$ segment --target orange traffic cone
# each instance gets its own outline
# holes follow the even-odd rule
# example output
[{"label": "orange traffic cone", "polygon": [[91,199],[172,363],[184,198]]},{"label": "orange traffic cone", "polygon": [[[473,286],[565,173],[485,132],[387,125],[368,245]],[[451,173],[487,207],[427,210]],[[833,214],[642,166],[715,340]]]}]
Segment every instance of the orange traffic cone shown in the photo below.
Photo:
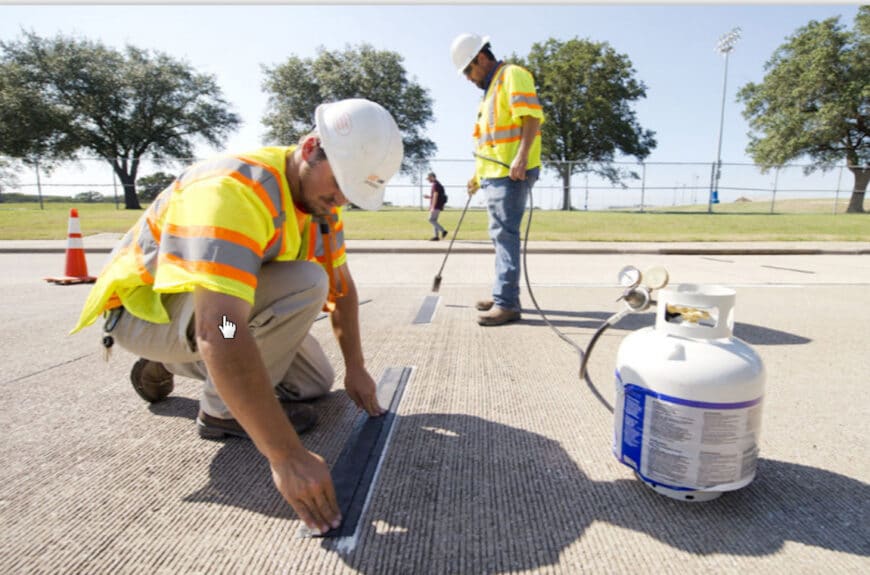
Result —
[{"label": "orange traffic cone", "polygon": [[84,283],[92,283],[96,281],[96,278],[88,275],[87,267],[83,245],[77,209],[71,207],[68,228],[68,243],[66,253],[66,263],[65,276],[56,278],[43,278],[47,281],[58,284],[65,285]]}]

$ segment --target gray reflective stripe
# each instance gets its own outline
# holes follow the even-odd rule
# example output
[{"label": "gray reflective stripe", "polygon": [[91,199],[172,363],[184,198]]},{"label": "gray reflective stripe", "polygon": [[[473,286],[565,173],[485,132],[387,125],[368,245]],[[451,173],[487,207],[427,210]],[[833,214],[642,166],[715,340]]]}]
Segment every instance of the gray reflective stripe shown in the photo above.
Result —
[{"label": "gray reflective stripe", "polygon": [[158,195],[149,207],[142,218],[139,230],[139,234],[138,245],[142,253],[142,263],[148,272],[152,277],[156,273],[157,259],[159,248],[159,244],[152,234],[150,226],[148,224],[147,219],[150,215],[156,219],[164,204],[169,201],[169,197],[172,187],[170,186]]},{"label": "gray reflective stripe", "polygon": [[111,251],[109,257],[109,261],[112,262],[117,255],[118,254],[133,243],[133,228],[126,233],[115,247]]},{"label": "gray reflective stripe", "polygon": [[[335,232],[334,226],[337,224],[337,218],[331,214],[323,219],[329,219],[331,223],[330,228],[330,233],[334,233],[335,237],[335,251],[340,250],[344,243],[344,236],[343,229],[339,231]],[[323,237],[320,231],[319,225],[316,225],[317,231],[315,235],[315,248],[314,253],[315,257],[320,258],[326,257],[323,244]],[[335,254],[333,251],[333,255],[335,258]]]},{"label": "gray reflective stripe", "polygon": [[202,261],[226,265],[254,275],[259,271],[262,260],[259,255],[247,248],[229,241],[208,237],[184,238],[172,235],[164,232],[161,241],[161,253],[174,255],[186,261]]},{"label": "gray reflective stripe", "polygon": [[286,214],[282,210],[279,214],[277,218],[273,218],[273,222],[278,233],[278,236],[275,241],[264,253],[263,261],[272,261],[280,255],[282,247],[282,241],[284,225],[286,218]]},{"label": "gray reflective stripe", "polygon": [[497,97],[500,85],[501,84],[506,71],[509,65],[505,64],[500,71],[497,78],[493,78],[492,93],[488,103],[488,123],[484,135],[479,141],[479,145],[483,145],[490,142],[494,137],[486,135],[494,130],[496,125],[495,110],[495,101]]},{"label": "gray reflective stripe", "polygon": [[521,95],[513,95],[510,100],[511,105],[516,105],[519,103],[523,103],[527,104],[531,106],[536,106],[540,107],[540,103],[539,99],[535,96]]},{"label": "gray reflective stripe", "polygon": [[146,217],[142,217],[139,233],[138,245],[142,253],[143,264],[147,271],[153,277],[156,271],[157,260],[159,245],[152,233]]},{"label": "gray reflective stripe", "polygon": [[477,141],[479,146],[491,143],[494,144],[496,140],[503,140],[513,138],[520,138],[522,134],[522,128],[510,128],[512,129],[498,130],[491,134],[486,134]]},{"label": "gray reflective stripe", "polygon": [[125,233],[125,234],[120,241],[115,250],[119,250],[124,248],[132,244],[133,238],[133,234],[132,230]]},{"label": "gray reflective stripe", "polygon": [[173,189],[174,189],[174,182],[158,194],[152,203],[148,208],[154,213],[155,217],[161,212],[164,204],[168,202]]}]

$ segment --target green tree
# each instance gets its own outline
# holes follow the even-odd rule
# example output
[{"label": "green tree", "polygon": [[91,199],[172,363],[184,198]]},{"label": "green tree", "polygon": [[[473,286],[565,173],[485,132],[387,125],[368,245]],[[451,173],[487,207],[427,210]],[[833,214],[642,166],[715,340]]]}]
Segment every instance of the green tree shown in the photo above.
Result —
[{"label": "green tree", "polygon": [[18,184],[18,180],[14,170],[14,165],[12,160],[8,158],[0,157],[0,202],[3,202],[3,193],[8,191],[9,188],[15,188]]},{"label": "green tree", "polygon": [[57,161],[76,157],[80,151],[88,151],[109,162],[123,185],[126,209],[140,209],[135,184],[141,158],[148,153],[159,163],[191,158],[196,137],[214,146],[222,144],[228,134],[240,124],[239,116],[229,111],[213,76],[196,73],[189,65],[160,52],[151,52],[128,45],[122,52],[92,41],[61,36],[46,40],[26,31],[20,41],[0,43],[0,153],[27,160]]},{"label": "green tree", "polygon": [[405,154],[402,169],[404,173],[411,172],[415,162],[424,161],[434,155],[437,146],[422,135],[425,125],[433,119],[432,102],[427,90],[407,78],[401,56],[396,52],[375,50],[370,44],[333,52],[319,47],[316,59],[292,56],[283,63],[273,67],[263,66],[265,77],[262,88],[269,94],[269,110],[261,121],[268,128],[267,139],[285,144],[294,143],[313,128],[315,108],[321,103],[357,97],[365,98],[379,103],[393,115],[402,134]]},{"label": "green tree", "polygon": [[854,185],[847,212],[863,213],[864,196],[870,176],[870,55],[870,6],[860,6],[853,31],[845,30],[839,23],[839,17],[827,19],[821,22],[813,21],[799,29],[780,46],[765,65],[765,77],[760,84],[749,83],[739,91],[738,97],[745,105],[743,114],[750,124],[750,141],[747,150],[754,160],[768,169],[800,157],[809,157],[813,163],[804,169],[807,174],[817,170],[828,171],[843,159],[854,176]]},{"label": "green tree", "polygon": [[139,199],[143,202],[152,202],[160,192],[174,182],[175,176],[165,173],[161,171],[147,176],[142,177],[137,180],[137,188]]},{"label": "green tree", "polygon": [[96,191],[91,190],[91,191],[82,192],[77,194],[73,197],[74,201],[78,202],[91,203],[97,203],[101,202],[105,200],[105,196],[100,193]]},{"label": "green tree", "polygon": [[641,129],[631,104],[646,96],[646,86],[635,78],[635,71],[629,58],[616,52],[608,43],[574,39],[563,42],[552,38],[543,43],[534,43],[526,60],[512,55],[510,59],[527,68],[534,75],[546,122],[542,128],[542,157],[545,167],[555,170],[561,178],[563,186],[563,210],[572,210],[570,193],[572,175],[579,172],[593,172],[615,184],[628,177],[637,179],[637,174],[614,165],[618,153],[641,160],[647,157],[656,145],[653,131]]}]

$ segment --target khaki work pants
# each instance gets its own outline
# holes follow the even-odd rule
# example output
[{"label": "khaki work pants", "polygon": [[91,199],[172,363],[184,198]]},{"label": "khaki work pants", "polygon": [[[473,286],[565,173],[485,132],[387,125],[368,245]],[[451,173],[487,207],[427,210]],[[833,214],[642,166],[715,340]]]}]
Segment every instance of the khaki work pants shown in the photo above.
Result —
[{"label": "khaki work pants", "polygon": [[[277,394],[285,399],[304,400],[322,396],[331,389],[334,379],[334,371],[319,342],[308,332],[325,302],[328,289],[328,279],[321,265],[304,261],[266,263],[261,268],[249,325]],[[111,334],[117,343],[134,354],[163,364],[171,373],[204,381],[199,407],[210,416],[231,419],[231,414],[212,383],[204,363],[196,350],[193,293],[165,294],[163,301],[171,320],[169,324],[156,324],[139,319],[128,312],[122,314]]]}]

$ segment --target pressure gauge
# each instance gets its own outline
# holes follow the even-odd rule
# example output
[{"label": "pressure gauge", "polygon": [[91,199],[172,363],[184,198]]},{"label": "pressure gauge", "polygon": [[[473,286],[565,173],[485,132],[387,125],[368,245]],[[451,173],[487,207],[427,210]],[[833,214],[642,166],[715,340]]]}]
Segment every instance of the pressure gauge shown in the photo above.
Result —
[{"label": "pressure gauge", "polygon": [[630,288],[636,287],[641,282],[641,274],[640,270],[633,266],[628,265],[622,268],[618,275],[619,284],[623,287]]},{"label": "pressure gauge", "polygon": [[669,279],[669,275],[665,268],[660,266],[656,266],[647,270],[643,275],[644,284],[650,289],[653,290],[662,288],[667,285]]}]

